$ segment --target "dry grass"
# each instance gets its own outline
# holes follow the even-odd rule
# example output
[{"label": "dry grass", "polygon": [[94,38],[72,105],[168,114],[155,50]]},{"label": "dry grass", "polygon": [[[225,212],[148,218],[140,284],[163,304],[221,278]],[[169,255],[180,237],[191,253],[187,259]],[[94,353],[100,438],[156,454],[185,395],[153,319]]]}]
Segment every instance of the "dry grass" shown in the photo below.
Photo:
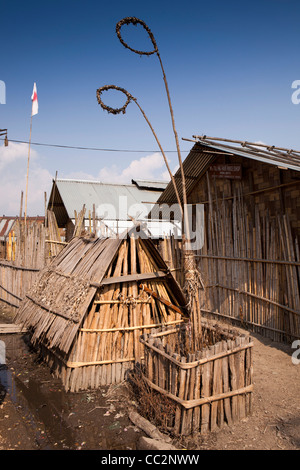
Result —
[{"label": "dry grass", "polygon": [[175,412],[176,406],[174,402],[151,388],[149,386],[143,378],[142,374],[138,371],[133,371],[130,377],[130,381],[136,401],[138,405],[138,410],[141,415],[152,423],[164,433],[167,433],[171,430],[175,416]]}]

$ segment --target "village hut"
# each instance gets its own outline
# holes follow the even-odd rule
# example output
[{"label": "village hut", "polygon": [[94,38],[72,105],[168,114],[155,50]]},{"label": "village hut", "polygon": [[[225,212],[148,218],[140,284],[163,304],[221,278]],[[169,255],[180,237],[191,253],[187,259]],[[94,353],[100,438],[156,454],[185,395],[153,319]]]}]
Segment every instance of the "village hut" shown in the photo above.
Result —
[{"label": "village hut", "polygon": [[138,237],[136,227],[120,238],[98,238],[92,235],[74,238],[41,273],[37,281],[27,294],[20,307],[15,322],[29,328],[32,344],[39,348],[44,358],[49,364],[56,376],[60,377],[67,392],[91,389],[123,381],[128,371],[143,361],[143,346],[139,340],[141,335],[161,325],[175,325],[184,322],[184,307],[186,303],[183,293],[151,240],[141,230]]},{"label": "village hut", "polygon": [[[187,201],[193,208],[193,235],[197,240],[195,253],[204,286],[201,292],[201,313],[208,318],[226,321],[267,336],[276,341],[288,341],[300,338],[300,251],[299,247],[300,227],[300,152],[272,145],[204,136],[193,136],[193,146],[183,164],[186,181]],[[174,207],[178,201],[171,181],[160,197],[150,215],[164,206]],[[176,253],[172,248],[177,242],[170,237],[170,247],[160,248],[171,269],[173,265],[180,272]],[[179,169],[174,176],[180,196],[182,195],[181,173]],[[198,214],[203,215],[198,224]],[[159,245],[167,244],[164,239]]]},{"label": "village hut", "polygon": [[132,217],[136,220],[143,220],[164,190],[167,186],[167,182],[155,181],[133,180],[128,184],[104,183],[100,181],[88,181],[82,180],[60,179],[56,178],[53,183],[47,209],[53,211],[56,218],[59,229],[64,230],[66,242],[73,237],[79,213],[85,206],[84,221],[84,225],[87,230],[96,222],[98,232],[107,236],[111,236],[111,234],[121,234],[132,226]]}]

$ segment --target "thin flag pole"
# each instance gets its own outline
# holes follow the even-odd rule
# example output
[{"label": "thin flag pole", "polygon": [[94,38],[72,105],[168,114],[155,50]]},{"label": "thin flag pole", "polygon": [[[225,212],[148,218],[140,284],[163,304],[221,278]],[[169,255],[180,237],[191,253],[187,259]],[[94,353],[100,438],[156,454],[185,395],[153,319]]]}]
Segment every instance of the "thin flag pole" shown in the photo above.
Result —
[{"label": "thin flag pole", "polygon": [[25,204],[24,219],[25,231],[26,229],[27,209],[28,188],[29,167],[30,157],[31,138],[32,132],[32,117],[37,114],[38,114],[38,105],[37,92],[36,83],[34,83],[33,91],[31,99],[32,101],[31,117],[30,124],[30,131],[29,142],[28,153],[27,170],[26,183]]},{"label": "thin flag pole", "polygon": [[28,189],[28,181],[29,171],[30,153],[31,140],[32,128],[32,113],[31,111],[30,129],[29,143],[28,154],[27,169],[26,184],[25,203],[24,222],[26,228],[27,209],[27,205]]}]

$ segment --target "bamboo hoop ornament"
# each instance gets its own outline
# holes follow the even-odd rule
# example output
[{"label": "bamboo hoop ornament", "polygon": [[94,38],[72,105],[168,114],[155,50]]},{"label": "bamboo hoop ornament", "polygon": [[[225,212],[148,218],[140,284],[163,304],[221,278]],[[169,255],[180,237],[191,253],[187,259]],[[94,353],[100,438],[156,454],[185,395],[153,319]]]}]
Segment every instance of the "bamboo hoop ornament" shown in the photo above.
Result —
[{"label": "bamboo hoop ornament", "polygon": [[[125,114],[126,113],[126,109],[131,100],[136,100],[128,91],[123,88],[113,85],[105,85],[97,90],[96,95],[97,93],[97,99],[100,106],[109,113],[114,114],[116,115],[121,113]],[[108,106],[102,101],[101,96],[103,92],[103,91],[107,91],[111,89],[113,89],[121,92],[126,95],[127,99],[125,103],[122,107],[118,108],[113,108],[109,106]]]},{"label": "bamboo hoop ornament", "polygon": [[[155,53],[159,53],[157,45],[154,37],[153,34],[150,29],[146,24],[145,22],[135,17],[126,17],[118,22],[116,26],[116,32],[119,39],[125,48],[127,48],[133,52],[138,54],[141,55],[151,55]],[[125,25],[130,25],[128,24],[132,24],[136,26],[138,24],[142,26],[146,31],[147,32],[154,47],[153,51],[140,51],[130,47],[123,39],[120,31],[122,26]]]},{"label": "bamboo hoop ornament", "polygon": [[[172,126],[175,138],[176,145],[178,157],[182,180],[183,206],[182,214],[184,222],[183,239],[185,243],[185,231],[189,241],[189,229],[188,220],[184,217],[186,217],[186,211],[184,210],[187,206],[187,200],[185,179],[178,136],[175,124],[174,114],[173,111],[170,94],[168,85],[164,69],[156,41],[152,32],[145,22],[135,17],[126,17],[119,21],[116,26],[116,32],[119,39],[122,45],[126,48],[139,55],[148,55],[156,54],[159,60],[162,72],[167,95],[170,112],[171,116]],[[121,30],[122,26],[132,24],[135,26],[141,25],[145,30],[148,34],[154,48],[152,51],[143,51],[137,50],[129,46],[123,39],[121,35]],[[172,178],[172,182],[176,191],[178,191],[175,182]]]},{"label": "bamboo hoop ornament", "polygon": [[[151,129],[161,151],[173,185],[181,212],[182,222],[183,263],[184,269],[184,273],[189,279],[184,288],[189,298],[196,296],[193,300],[188,302],[191,307],[191,312],[195,343],[196,348],[201,336],[201,316],[199,308],[199,304],[198,293],[195,288],[198,284],[200,275],[198,268],[194,260],[192,273],[190,267],[190,259],[193,254],[190,250],[190,231],[187,207],[187,197],[184,171],[178,137],[167,79],[156,41],[152,32],[145,22],[135,17],[126,17],[119,21],[116,26],[116,33],[122,45],[138,55],[148,55],[156,54],[159,60],[163,76],[169,107],[177,151],[182,183],[182,202],[181,200],[175,180],[168,164],[167,159],[151,124],[135,98],[122,88],[113,86],[109,86],[103,87],[97,90],[98,103],[109,112],[114,114],[125,113],[128,105],[131,100],[135,102],[139,108]],[[137,50],[129,46],[123,39],[121,33],[122,26],[131,24],[142,26],[147,33],[154,47],[153,51],[143,51]],[[127,100],[123,107],[115,109],[106,106],[102,106],[101,92],[110,89],[115,89],[125,93]],[[191,279],[193,274],[194,280]]]},{"label": "bamboo hoop ornament", "polygon": [[[116,115],[121,113],[125,114],[128,104],[133,100],[138,107],[150,128],[153,134],[163,156],[165,164],[169,173],[171,179],[173,183],[178,203],[181,211],[181,215],[183,216],[183,210],[181,201],[179,195],[175,180],[168,163],[167,158],[162,147],[154,130],[150,122],[145,113],[139,104],[136,98],[123,88],[118,86],[112,85],[106,85],[96,90],[96,93],[98,104],[105,110],[109,113]],[[105,104],[102,99],[102,93],[109,90],[116,90],[121,92],[126,95],[126,102],[122,107],[118,108],[113,108]]]}]

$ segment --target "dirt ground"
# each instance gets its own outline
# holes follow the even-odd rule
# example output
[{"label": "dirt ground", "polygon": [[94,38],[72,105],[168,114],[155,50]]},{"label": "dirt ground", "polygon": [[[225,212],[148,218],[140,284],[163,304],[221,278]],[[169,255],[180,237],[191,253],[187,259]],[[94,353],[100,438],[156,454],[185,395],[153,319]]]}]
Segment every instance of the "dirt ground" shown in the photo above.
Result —
[{"label": "dirt ground", "polygon": [[[126,383],[97,390],[73,394],[64,391],[59,380],[53,378],[47,366],[39,360],[38,356],[29,346],[20,334],[13,335],[0,335],[0,341],[4,341],[6,349],[6,367],[0,367],[0,428],[0,450],[124,450],[136,450],[141,437],[147,435],[129,420],[128,411],[136,408],[137,404],[131,387]],[[254,341],[253,356],[254,381],[253,412],[251,416],[236,424],[205,435],[198,434],[177,440],[173,438],[172,443],[177,449],[204,450],[300,450],[300,365],[292,364],[292,354],[295,350],[289,345],[273,342],[258,335],[252,335]],[[0,312],[0,323],[11,322],[11,314],[3,308]]]}]

